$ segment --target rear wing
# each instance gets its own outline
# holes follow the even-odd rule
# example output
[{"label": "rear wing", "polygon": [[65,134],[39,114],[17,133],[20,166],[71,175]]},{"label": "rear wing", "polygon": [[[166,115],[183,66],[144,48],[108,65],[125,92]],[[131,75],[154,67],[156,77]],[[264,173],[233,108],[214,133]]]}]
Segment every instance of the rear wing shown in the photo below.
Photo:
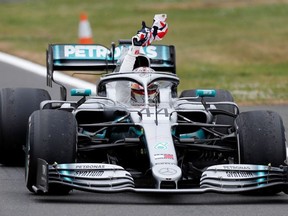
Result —
[{"label": "rear wing", "polygon": [[[118,58],[119,59],[122,49],[129,46],[129,41],[120,41],[118,46],[115,46],[113,42],[110,49],[102,45],[96,44],[82,45],[84,44],[49,44],[46,55],[47,65],[47,86],[52,86],[52,81],[62,86],[53,79],[53,74],[55,70],[64,71],[64,70],[71,71],[89,71],[93,74],[98,74],[103,73],[103,70],[107,72],[112,71],[116,68]],[[175,47],[171,45],[149,45],[151,46],[141,48],[141,52],[145,53],[147,57],[150,57],[151,66],[154,70],[159,71],[164,71],[169,72],[176,73],[175,52]]]}]

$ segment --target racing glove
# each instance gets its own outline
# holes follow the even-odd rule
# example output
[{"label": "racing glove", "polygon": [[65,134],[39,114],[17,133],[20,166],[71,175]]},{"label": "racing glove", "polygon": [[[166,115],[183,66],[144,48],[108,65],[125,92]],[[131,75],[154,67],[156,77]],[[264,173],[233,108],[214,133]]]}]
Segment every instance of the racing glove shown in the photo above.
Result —
[{"label": "racing glove", "polygon": [[136,35],[132,37],[132,45],[129,50],[128,54],[132,56],[137,56],[139,55],[141,46],[145,46],[143,45],[146,44],[148,39],[150,38],[151,30],[151,28],[147,27],[145,22],[143,20],[142,22],[142,29],[138,31]]},{"label": "racing glove", "polygon": [[168,31],[168,24],[166,23],[167,15],[165,14],[156,14],[154,17],[152,28],[153,41],[154,40],[162,40],[164,36],[165,36]]},{"label": "racing glove", "polygon": [[132,46],[129,51],[129,54],[133,56],[137,56],[139,54],[141,45],[142,46],[147,46],[151,44],[154,40],[158,41],[163,39],[163,38],[166,34],[168,30],[168,24],[166,23],[167,15],[165,14],[157,14],[154,16],[152,28],[148,27],[147,28],[145,21],[142,21],[142,28],[136,32],[138,33],[133,37],[132,38]]},{"label": "racing glove", "polygon": [[142,21],[142,29],[138,30],[136,35],[132,38],[132,42],[134,46],[145,46],[145,43],[146,45],[151,36],[151,28],[147,27],[145,21]]},{"label": "racing glove", "polygon": [[143,20],[142,23],[142,29],[139,30],[135,36],[134,36],[132,41],[133,45],[138,46],[147,46],[151,44],[154,40],[162,40],[162,39],[166,34],[168,30],[168,24],[166,23],[167,15],[165,14],[157,14],[154,16],[153,23],[153,24],[151,28],[147,27],[145,22]]}]

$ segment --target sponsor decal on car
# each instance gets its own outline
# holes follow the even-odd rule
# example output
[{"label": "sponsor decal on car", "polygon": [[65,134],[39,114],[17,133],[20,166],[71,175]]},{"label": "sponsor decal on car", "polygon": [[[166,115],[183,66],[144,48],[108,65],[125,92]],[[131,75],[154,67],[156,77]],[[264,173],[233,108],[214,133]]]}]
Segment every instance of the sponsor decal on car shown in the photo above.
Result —
[{"label": "sponsor decal on car", "polygon": [[172,154],[155,154],[154,156],[155,160],[160,159],[169,159],[174,160],[174,155]]},{"label": "sponsor decal on car", "polygon": [[[104,59],[109,58],[108,54],[110,54],[110,50],[103,46],[99,45],[64,45],[64,57],[67,58],[91,58]],[[148,46],[150,47],[141,48],[140,52],[145,54],[150,58],[156,58],[158,55],[157,51],[157,47],[153,46]],[[117,59],[120,57],[123,47],[116,47],[115,49],[114,58]]]},{"label": "sponsor decal on car", "polygon": [[169,147],[167,147],[168,143],[164,142],[159,142],[161,143],[156,144],[154,148],[158,150],[165,150]]},{"label": "sponsor decal on car", "polygon": [[236,169],[241,170],[249,170],[252,169],[248,166],[242,166],[236,165],[238,166],[228,165],[224,165],[223,168],[229,170],[238,170]]},{"label": "sponsor decal on car", "polygon": [[172,168],[163,168],[159,170],[159,173],[163,175],[175,175],[177,172],[177,170]]},{"label": "sponsor decal on car", "polygon": [[94,165],[95,164],[91,165],[93,164],[89,165],[76,165],[76,169],[104,169],[105,167],[105,165],[98,165],[100,164]]},{"label": "sponsor decal on car", "polygon": [[242,171],[243,172],[239,171],[226,171],[226,174],[228,178],[250,178],[254,177],[254,174],[252,172]]},{"label": "sponsor decal on car", "polygon": [[75,175],[81,177],[86,177],[91,176],[89,177],[96,176],[102,176],[104,172],[103,170],[87,170],[83,171],[77,171],[76,170]]},{"label": "sponsor decal on car", "polygon": [[65,45],[64,48],[64,56],[67,57],[87,58],[93,58],[91,57],[100,58],[105,58],[109,52],[110,51],[106,48],[102,46],[96,45]]}]

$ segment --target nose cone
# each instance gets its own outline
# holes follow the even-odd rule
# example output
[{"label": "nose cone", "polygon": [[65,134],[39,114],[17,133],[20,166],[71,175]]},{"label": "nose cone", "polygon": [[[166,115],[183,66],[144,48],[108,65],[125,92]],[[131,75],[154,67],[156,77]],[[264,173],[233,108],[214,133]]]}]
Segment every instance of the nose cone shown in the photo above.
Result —
[{"label": "nose cone", "polygon": [[158,187],[160,187],[162,181],[168,181],[175,182],[177,186],[177,184],[178,180],[180,179],[182,175],[182,171],[181,170],[177,165],[173,164],[158,164],[154,166],[153,165],[152,170],[153,176],[157,182],[158,183]]}]

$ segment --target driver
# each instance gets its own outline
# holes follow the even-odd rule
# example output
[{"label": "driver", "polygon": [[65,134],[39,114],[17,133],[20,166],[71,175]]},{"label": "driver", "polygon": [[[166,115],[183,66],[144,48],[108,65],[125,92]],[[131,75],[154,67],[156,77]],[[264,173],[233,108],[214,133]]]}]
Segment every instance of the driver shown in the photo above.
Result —
[{"label": "driver", "polygon": [[[140,85],[136,83],[132,83],[131,86],[131,102],[133,102],[135,104],[139,103],[142,104],[146,101],[145,100],[144,88]],[[158,91],[158,87],[157,83],[150,83],[148,87],[148,98],[149,102],[153,102],[153,100],[157,98],[159,92]],[[135,69],[132,71],[137,72],[150,73],[155,72],[152,68],[148,67],[139,67]]]},{"label": "driver", "polygon": [[[161,40],[166,34],[168,30],[168,24],[166,23],[167,15],[165,14],[156,14],[154,17],[153,24],[151,28],[147,27],[144,21],[142,23],[142,29],[138,31],[136,35],[132,39],[132,44],[124,58],[119,70],[119,72],[135,71],[136,72],[148,72],[150,73],[155,71],[150,67],[150,60],[144,55],[140,53],[141,46],[147,46],[151,44],[155,40]],[[140,103],[144,103],[144,94],[143,87],[138,84],[134,83],[126,82],[117,82],[115,87],[116,89],[116,100],[123,103],[135,102]],[[158,92],[157,85],[152,83],[148,88],[149,98],[154,98]]]}]

